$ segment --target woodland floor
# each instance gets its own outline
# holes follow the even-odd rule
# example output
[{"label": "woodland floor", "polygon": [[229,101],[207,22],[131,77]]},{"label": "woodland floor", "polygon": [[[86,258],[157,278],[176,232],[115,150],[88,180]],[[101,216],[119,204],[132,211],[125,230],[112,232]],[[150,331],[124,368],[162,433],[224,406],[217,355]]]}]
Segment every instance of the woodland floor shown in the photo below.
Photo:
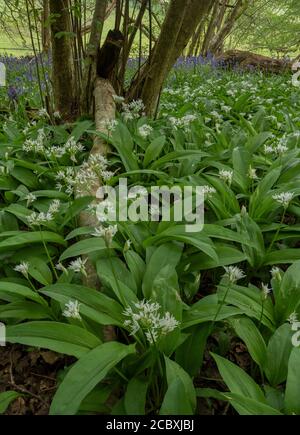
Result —
[{"label": "woodland floor", "polygon": [[[20,345],[8,345],[4,348],[0,348],[0,393],[5,391],[12,390],[23,393],[23,396],[16,399],[8,408],[5,415],[48,415],[51,402],[58,386],[59,376],[59,372],[72,363],[76,359],[50,351],[30,348]],[[195,386],[199,388],[219,388],[223,389],[225,385],[221,379],[218,370],[210,355],[210,351],[213,351],[217,343],[216,338],[212,337],[209,341],[205,354],[201,372],[201,376],[195,379]],[[231,361],[243,368],[245,371],[249,372],[251,368],[251,359],[244,343],[236,339],[231,342],[228,357]],[[203,415],[231,415],[236,412],[224,402],[216,400],[207,400],[198,398],[198,414]],[[206,286],[203,284],[202,293],[197,295],[199,299],[210,293],[210,284],[209,279],[206,279]]]},{"label": "woodland floor", "polygon": [[72,361],[71,357],[67,357],[55,353],[51,351],[36,350],[30,349],[17,345],[8,345],[7,347],[0,349],[0,393],[9,390],[14,390],[23,394],[23,396],[16,399],[10,406],[5,414],[8,415],[48,415],[50,404],[57,387],[57,378],[59,371]]},{"label": "woodland floor", "polygon": [[[57,388],[57,381],[59,378],[59,372],[74,361],[73,359],[50,351],[30,349],[19,345],[8,345],[7,347],[0,349],[0,393],[9,390],[14,390],[23,394],[23,396],[16,399],[8,408],[5,415],[48,415],[51,402]],[[195,383],[196,387],[215,388],[219,386],[225,386],[219,378],[218,370],[210,357],[209,352],[215,345],[214,340],[212,339],[205,354],[201,376],[195,379]],[[235,414],[234,410],[226,403],[216,400],[212,400],[198,399],[198,413],[201,415],[230,415]],[[251,359],[244,344],[240,340],[232,343],[229,355],[229,359],[249,372],[251,363]]]}]

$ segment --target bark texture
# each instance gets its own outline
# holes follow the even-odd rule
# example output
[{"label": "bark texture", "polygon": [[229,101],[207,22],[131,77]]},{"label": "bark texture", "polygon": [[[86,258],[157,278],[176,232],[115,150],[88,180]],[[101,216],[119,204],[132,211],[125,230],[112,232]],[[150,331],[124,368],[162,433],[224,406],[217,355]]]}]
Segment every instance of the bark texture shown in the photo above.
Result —
[{"label": "bark texture", "polygon": [[[222,51],[225,39],[229,35],[233,28],[236,22],[249,6],[249,0],[238,0],[235,5],[231,12],[222,26],[221,25],[219,31],[209,46],[209,51],[215,54]],[[223,20],[223,16],[221,22],[221,24]],[[217,25],[218,28],[218,22]]]},{"label": "bark texture", "polygon": [[87,49],[87,55],[86,55],[84,71],[81,102],[81,113],[86,113],[93,114],[93,94],[95,81],[97,73],[97,55],[102,33],[103,28],[103,24],[105,19],[107,8],[107,0],[96,0],[94,13],[92,22],[91,26],[91,30],[89,42]]},{"label": "bark texture", "polygon": [[183,53],[196,29],[199,24],[208,14],[210,10],[211,6],[213,2],[210,0],[192,0],[189,8],[185,12],[183,21],[181,27],[171,54],[168,66],[168,73],[175,63],[178,57]]},{"label": "bark texture", "polygon": [[139,12],[136,19],[132,24],[132,29],[129,37],[128,42],[124,48],[124,59],[127,63],[131,49],[138,31],[141,25],[149,0],[141,0],[141,3]]},{"label": "bark texture", "polygon": [[[109,0],[107,0],[107,5],[105,15],[105,20],[109,17],[116,6],[116,0],[111,0],[109,3]],[[93,23],[93,19],[85,25],[82,29],[81,31],[82,35],[84,35],[90,33],[92,28]]]},{"label": "bark texture", "polygon": [[42,48],[44,53],[49,53],[51,49],[51,32],[49,22],[50,11],[49,0],[43,0],[42,22]]},{"label": "bark texture", "polygon": [[[115,91],[110,81],[97,76],[97,62],[104,21],[107,13],[108,4],[108,0],[96,0],[94,14],[91,26],[91,33],[87,53],[84,73],[83,88],[81,104],[81,111],[85,113],[94,113],[96,129],[98,132],[108,134],[107,126],[108,122],[115,119],[116,111],[115,103],[113,98]],[[86,263],[86,270],[87,274],[84,284],[88,287],[101,290],[101,283],[97,275],[97,272],[92,262],[88,259]],[[109,146],[104,140],[97,136],[95,136],[91,154],[106,156],[109,151]],[[82,212],[79,217],[81,226],[97,227],[99,223],[96,217],[86,212]],[[106,326],[102,329],[105,341],[110,341],[116,339],[114,326]],[[100,179],[87,194],[95,197],[94,204],[98,202],[96,195],[97,191],[101,186]],[[114,1],[109,4],[114,4]]]},{"label": "bark texture", "polygon": [[69,33],[71,29],[70,22],[70,13],[67,0],[49,0],[50,13],[52,17],[51,22],[52,61],[52,75],[55,110],[59,111],[64,119],[72,119],[76,113],[77,107],[75,92],[75,78],[72,51],[72,41]]},{"label": "bark texture", "polygon": [[214,34],[214,33],[219,12],[219,6],[218,2],[215,2],[210,18],[208,26],[202,45],[201,52],[203,55],[207,55],[207,54],[209,50],[209,45]]},{"label": "bark texture", "polygon": [[[111,84],[108,80],[97,78],[94,84],[95,114],[96,131],[106,134],[108,133],[107,127],[107,123],[115,119],[116,107],[113,98],[115,91]],[[87,276],[84,283],[89,287],[94,288],[100,288],[100,283],[95,269],[93,265],[90,261],[87,261],[86,266],[87,272]],[[94,139],[94,143],[90,154],[99,154],[105,157],[109,151],[109,145],[101,138],[97,136]],[[100,225],[96,217],[86,212],[82,212],[80,215],[80,225],[84,226],[96,227]],[[85,192],[87,196],[95,196],[95,203],[97,203],[96,194],[97,190],[101,187],[100,179],[99,183],[93,186],[92,191]]]},{"label": "bark texture", "polygon": [[[113,97],[115,93],[114,89],[109,81],[101,78],[96,78],[94,85],[95,113],[95,122],[97,131],[106,134],[108,133],[107,127],[107,123],[115,119],[116,109],[115,103]],[[87,275],[83,283],[88,287],[101,290],[101,283],[97,275],[97,272],[92,262],[88,259],[86,263],[86,271]],[[90,154],[106,156],[109,151],[109,146],[104,140],[97,136],[94,139],[94,144]],[[86,212],[82,212],[79,217],[81,226],[97,227],[99,223],[96,217]],[[111,341],[116,339],[115,327],[107,325],[102,330],[105,341]],[[93,186],[92,192],[90,191],[86,194],[96,196],[94,201],[97,205],[96,192],[101,186],[100,179],[98,184]]]},{"label": "bark texture", "polygon": [[128,99],[141,98],[146,106],[146,111],[148,115],[153,116],[156,111],[158,98],[165,79],[179,56],[181,55],[204,15],[207,14],[211,4],[211,0],[172,0],[169,6],[161,31],[159,38],[154,47],[151,55],[149,59],[138,76],[133,82],[128,94]]},{"label": "bark texture", "polygon": [[159,94],[164,81],[168,73],[168,69],[179,32],[180,32],[185,12],[190,7],[191,0],[172,0],[168,9],[166,17],[162,27],[161,33],[158,41],[154,48],[153,53],[149,60],[147,67],[147,74],[142,88],[140,94],[141,99],[144,101],[148,114],[154,114],[156,107]]}]

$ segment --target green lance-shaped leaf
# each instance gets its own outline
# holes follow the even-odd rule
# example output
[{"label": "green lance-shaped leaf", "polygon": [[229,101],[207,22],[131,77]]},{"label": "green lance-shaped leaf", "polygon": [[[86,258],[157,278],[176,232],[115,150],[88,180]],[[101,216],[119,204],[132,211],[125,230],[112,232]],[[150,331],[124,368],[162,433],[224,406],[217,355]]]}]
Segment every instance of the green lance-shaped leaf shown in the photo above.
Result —
[{"label": "green lance-shaped leaf", "polygon": [[128,346],[115,342],[110,342],[101,345],[91,351],[78,360],[67,374],[57,391],[52,402],[50,410],[50,415],[72,415],[76,414],[84,398],[92,391],[95,386],[105,378],[109,371],[128,355],[135,353],[135,345]]}]

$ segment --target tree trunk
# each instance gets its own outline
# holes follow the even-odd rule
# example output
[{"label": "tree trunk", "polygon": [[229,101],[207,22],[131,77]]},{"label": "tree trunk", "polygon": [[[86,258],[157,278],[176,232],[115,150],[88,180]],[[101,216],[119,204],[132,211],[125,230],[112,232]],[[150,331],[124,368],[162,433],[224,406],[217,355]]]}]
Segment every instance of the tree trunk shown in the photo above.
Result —
[{"label": "tree trunk", "polygon": [[[202,39],[202,35],[200,34],[198,39],[197,42],[196,47],[195,45],[194,55],[197,56],[201,54],[200,50]],[[203,31],[204,33],[204,28]]]},{"label": "tree trunk", "polygon": [[190,57],[194,55],[196,55],[196,50],[197,44],[201,35],[203,28],[203,22],[202,19],[192,38],[192,40],[189,47],[188,56]]},{"label": "tree trunk", "polygon": [[[115,119],[116,106],[113,98],[115,91],[109,80],[104,79],[97,77],[97,58],[107,7],[107,0],[96,0],[95,9],[91,29],[91,33],[88,46],[86,64],[85,68],[82,107],[86,112],[91,112],[91,108],[94,108],[96,130],[101,133],[108,134],[107,126],[109,122]],[[86,263],[86,270],[87,274],[84,283],[87,287],[101,290],[101,283],[97,275],[97,272],[92,262],[88,259]],[[109,145],[101,138],[95,135],[94,144],[91,151],[91,155],[99,155],[106,156],[109,151]],[[83,212],[79,216],[81,226],[98,227],[99,223],[96,216]],[[110,341],[116,338],[114,326],[104,326],[103,333],[105,341]],[[101,186],[100,179],[98,183],[93,185],[92,191],[86,192],[87,195],[93,195],[95,198],[94,202],[97,203],[96,195],[97,191]]]},{"label": "tree trunk", "polygon": [[[107,6],[105,14],[104,21],[108,19],[112,12],[116,7],[116,0],[111,0],[111,2],[107,4]],[[81,31],[82,35],[84,35],[90,33],[91,31],[93,19],[85,25],[82,29]]]},{"label": "tree trunk", "polygon": [[143,79],[142,87],[138,86],[137,94],[143,101],[146,107],[147,114],[152,115],[155,113],[158,97],[165,79],[168,73],[168,68],[172,52],[179,32],[182,24],[185,11],[190,7],[191,0],[171,0],[162,28],[160,36],[146,65],[145,69],[146,75]]},{"label": "tree trunk", "polygon": [[42,22],[42,45],[43,53],[49,53],[51,49],[51,33],[49,19],[50,13],[49,0],[43,0]]},{"label": "tree trunk", "polygon": [[52,53],[52,67],[53,75],[52,75],[55,110],[59,111],[63,119],[72,119],[76,114],[77,107],[75,93],[75,82],[74,69],[72,55],[72,43],[70,33],[64,33],[66,32],[70,32],[70,13],[67,0],[50,0],[49,2],[51,18],[51,31]]},{"label": "tree trunk", "polygon": [[147,6],[149,0],[141,0],[141,3],[139,12],[135,21],[133,24],[131,32],[128,41],[127,45],[124,48],[125,52],[124,57],[127,63],[130,53],[130,51],[134,42],[137,32],[139,29],[142,22],[143,17],[145,13]]},{"label": "tree trunk", "polygon": [[222,0],[221,6],[219,12],[217,16],[215,25],[217,33],[222,27],[223,21],[226,14],[226,9],[229,2],[229,0]]},{"label": "tree trunk", "polygon": [[107,7],[107,0],[96,0],[95,8],[92,22],[91,27],[90,39],[88,44],[86,57],[85,62],[84,74],[83,81],[83,87],[81,101],[81,113],[87,113],[91,114],[93,111],[93,95],[94,87],[96,76],[96,63],[98,50],[100,43]]},{"label": "tree trunk", "polygon": [[138,76],[133,82],[128,94],[129,99],[138,98],[142,99],[146,108],[146,112],[149,116],[153,116],[156,112],[158,100],[164,81],[177,59],[186,47],[192,35],[204,14],[206,14],[211,4],[211,1],[203,0],[191,0],[187,1],[177,0],[172,0],[169,6],[165,20],[158,40],[153,49],[152,55]]},{"label": "tree trunk", "polygon": [[205,55],[208,55],[208,53],[213,53],[213,51],[211,47],[212,42],[216,36],[216,35],[222,27],[222,25],[226,12],[226,7],[228,3],[228,0],[222,0],[221,6],[218,8],[217,13],[212,24],[212,32],[209,36],[207,40],[207,46],[205,51]]},{"label": "tree trunk", "polygon": [[234,8],[233,8],[226,21],[211,43],[210,46],[210,51],[215,54],[221,52],[225,40],[233,28],[236,22],[240,16],[244,13],[247,8],[249,4],[249,0],[238,0]]},{"label": "tree trunk", "polygon": [[168,66],[168,73],[174,65],[177,59],[184,51],[186,47],[198,25],[209,12],[213,2],[212,0],[192,0],[190,7],[186,12],[183,19],[182,26],[179,33],[175,44],[172,50]]},{"label": "tree trunk", "polygon": [[[108,122],[114,120],[116,108],[113,97],[115,92],[110,82],[104,79],[96,78],[94,85],[95,85],[94,91],[95,109],[95,119],[96,131],[101,133],[108,134],[107,126]],[[84,283],[89,287],[94,288],[100,287],[100,285],[95,268],[89,260],[86,264],[87,276]],[[96,135],[94,139],[94,144],[90,153],[92,155],[99,154],[103,156],[106,156],[109,150],[109,146],[103,139]],[[80,217],[80,226],[89,226],[94,228],[100,225],[95,215],[85,212],[81,212]],[[91,195],[95,197],[95,202],[97,202],[96,195],[97,191],[101,186],[100,180],[98,184],[93,184],[92,188],[86,193],[87,197]],[[80,192],[81,196],[85,193],[84,192]]]},{"label": "tree trunk", "polygon": [[219,4],[220,3],[216,2],[213,8],[213,9],[209,23],[204,39],[201,50],[201,53],[205,56],[207,55],[209,47],[209,45],[214,34],[216,22],[218,16],[219,8]]},{"label": "tree trunk", "polygon": [[[94,85],[95,117],[96,130],[101,133],[108,134],[107,126],[109,121],[111,121],[115,119],[116,106],[113,97],[115,93],[114,89],[109,81],[101,78],[96,78]],[[84,283],[87,287],[101,290],[101,283],[97,275],[97,272],[92,262],[88,259],[86,263],[86,278],[84,279]],[[109,151],[109,146],[103,139],[98,136],[94,137],[94,144],[91,151],[92,156],[99,154],[105,157]],[[93,228],[100,226],[96,216],[86,212],[81,212],[79,219],[80,221],[80,226],[89,226]],[[108,325],[103,328],[104,341],[111,341],[116,339],[115,328]],[[101,187],[100,179],[98,183],[93,185],[92,191],[86,192],[86,195],[91,195],[95,196],[94,204],[100,202],[96,197],[97,190]]]}]

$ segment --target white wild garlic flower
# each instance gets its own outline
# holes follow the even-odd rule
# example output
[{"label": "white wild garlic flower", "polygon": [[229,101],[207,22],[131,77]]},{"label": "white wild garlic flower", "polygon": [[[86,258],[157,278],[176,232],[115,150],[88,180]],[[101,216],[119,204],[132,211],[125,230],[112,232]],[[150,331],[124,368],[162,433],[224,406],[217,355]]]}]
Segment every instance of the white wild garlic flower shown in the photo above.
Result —
[{"label": "white wild garlic flower", "polygon": [[272,279],[276,279],[280,281],[281,281],[282,277],[281,279],[281,271],[278,267],[274,267],[271,269],[271,273]]},{"label": "white wild garlic flower", "polygon": [[224,267],[225,272],[224,277],[228,278],[228,279],[231,283],[235,283],[240,280],[244,278],[246,276],[244,272],[239,268],[236,266],[227,266],[229,267]]},{"label": "white wild garlic flower", "polygon": [[27,152],[31,152],[44,155],[46,149],[44,144],[47,139],[46,133],[45,133],[44,129],[39,129],[38,131],[38,135],[36,139],[27,139],[24,143],[22,147],[23,151]]},{"label": "white wild garlic flower", "polygon": [[145,336],[147,340],[150,344],[152,344],[156,343],[159,339],[159,335],[158,331],[153,329],[154,330],[149,330],[145,332]]},{"label": "white wild garlic flower", "polygon": [[279,143],[274,149],[275,153],[279,155],[282,155],[288,151],[288,147],[285,145]]},{"label": "white wild garlic flower", "polygon": [[113,95],[113,99],[116,104],[121,104],[125,102],[125,98],[121,96],[115,95]]},{"label": "white wild garlic flower", "polygon": [[161,314],[161,307],[159,303],[147,301],[144,300],[133,304],[134,308],[128,307],[122,314],[130,319],[124,321],[124,326],[129,330],[131,335],[135,335],[140,330],[144,333],[147,340],[150,344],[154,344],[161,338],[175,330],[180,324],[173,315],[168,312]]},{"label": "white wild garlic flower", "polygon": [[139,135],[143,138],[145,139],[152,133],[153,129],[150,125],[144,124],[144,125],[138,128]]},{"label": "white wild garlic flower", "polygon": [[124,245],[124,253],[128,252],[129,251],[132,244],[131,240],[127,240]]},{"label": "white wild garlic flower", "polygon": [[75,301],[69,300],[65,305],[64,310],[62,313],[62,314],[64,317],[76,319],[81,320],[80,311],[80,305],[81,305],[76,299]]},{"label": "white wild garlic flower", "polygon": [[272,289],[268,287],[269,286],[263,283],[262,284],[261,286],[262,290],[262,295],[264,300],[266,300],[268,297],[270,293],[271,295]]},{"label": "white wild garlic flower", "polygon": [[27,207],[35,201],[37,200],[37,197],[32,193],[27,194],[24,198],[26,201],[27,199]]},{"label": "white wild garlic flower", "polygon": [[251,167],[250,165],[248,173],[248,177],[252,180],[257,180],[258,178],[256,171],[256,169]]},{"label": "white wild garlic flower", "polygon": [[105,126],[108,132],[110,133],[114,131],[115,131],[116,128],[118,124],[118,121],[113,119],[114,120],[108,120],[105,122]]},{"label": "white wild garlic flower", "polygon": [[125,121],[129,121],[140,118],[141,114],[142,116],[144,111],[145,107],[142,101],[143,100],[134,100],[128,104],[122,103],[122,110],[121,114],[123,118]]},{"label": "white wild garlic flower", "polygon": [[80,143],[79,142],[77,143],[73,136],[71,136],[66,143],[63,148],[64,154],[69,154],[72,161],[76,163],[77,161],[76,154],[79,153],[83,152],[85,150],[84,146]]},{"label": "white wild garlic flower", "polygon": [[293,199],[294,197],[294,193],[290,192],[281,192],[283,193],[276,194],[271,197],[285,208],[289,208],[288,207],[290,203]]},{"label": "white wild garlic flower", "polygon": [[26,152],[31,152],[43,155],[49,159],[59,159],[68,154],[73,162],[77,162],[76,154],[84,151],[83,145],[75,141],[74,137],[70,137],[66,143],[62,146],[53,145],[49,147],[46,147],[47,136],[43,128],[38,130],[38,135],[36,139],[27,139],[24,143],[22,149]]},{"label": "white wild garlic flower", "polygon": [[14,271],[18,272],[22,274],[27,278],[28,276],[29,263],[27,262],[21,262],[20,264],[14,267]]},{"label": "white wild garlic flower", "polygon": [[208,198],[212,196],[212,194],[216,193],[216,189],[210,186],[206,185],[205,186],[201,186],[204,196]]},{"label": "white wild garlic flower", "polygon": [[64,267],[62,263],[57,263],[55,266],[56,269],[63,272],[67,273],[67,269]]},{"label": "white wild garlic flower", "polygon": [[99,180],[107,181],[113,177],[114,173],[107,170],[108,162],[106,158],[100,155],[90,155],[87,161],[83,162],[79,170],[69,167],[63,170],[58,171],[56,175],[58,182],[56,186],[59,191],[65,189],[67,194],[72,195],[76,191],[79,197],[81,195],[85,196],[90,193],[93,194],[93,188],[99,184]]},{"label": "white wild garlic flower", "polygon": [[118,229],[117,225],[110,225],[107,227],[101,226],[95,228],[94,233],[92,233],[92,236],[96,237],[100,237],[104,238],[108,246],[110,246],[114,237],[118,231]]},{"label": "white wild garlic flower", "polygon": [[43,153],[49,160],[54,159],[58,159],[62,158],[65,154],[65,149],[64,147],[56,146],[52,146],[48,149],[45,149],[44,153]]},{"label": "white wild garlic flower", "polygon": [[40,118],[44,118],[49,116],[47,110],[45,108],[41,108],[40,110],[39,108],[38,115]]},{"label": "white wild garlic flower", "polygon": [[48,212],[52,214],[58,213],[60,206],[60,200],[58,199],[54,199],[56,200],[53,200],[49,207]]},{"label": "white wild garlic flower", "polygon": [[34,212],[30,215],[27,217],[28,223],[31,226],[39,226],[51,221],[54,219],[54,214],[58,213],[60,206],[60,200],[56,199],[51,202],[51,203],[47,212],[39,212],[41,213]]},{"label": "white wild garlic flower", "polygon": [[265,144],[264,149],[265,154],[272,154],[276,151],[275,150],[272,146],[268,145],[266,145]]},{"label": "white wild garlic flower", "polygon": [[110,226],[106,229],[104,237],[105,242],[107,247],[111,247],[113,239],[118,230],[118,229],[117,225],[113,226]]},{"label": "white wild garlic flower", "polygon": [[106,171],[102,170],[101,175],[101,176],[104,182],[105,181],[109,181],[114,175],[115,174],[111,171]]},{"label": "white wild garlic flower", "polygon": [[32,214],[27,217],[28,224],[31,226],[40,226],[49,222],[53,220],[53,215],[49,212],[46,213],[42,212],[41,213],[33,212]]},{"label": "white wild garlic flower", "polygon": [[282,140],[276,146],[266,145],[264,146],[264,150],[265,154],[277,154],[275,155],[281,156],[289,150],[289,148],[285,145],[284,144]]},{"label": "white wild garlic flower", "polygon": [[160,323],[161,333],[163,336],[168,334],[175,330],[179,324],[179,323],[175,318],[175,317],[168,312],[166,312],[164,316],[160,319]]},{"label": "white wild garlic flower", "polygon": [[241,208],[241,212],[240,213],[242,217],[244,217],[248,215],[247,209],[245,205],[244,204]]},{"label": "white wild garlic flower", "polygon": [[176,129],[179,128],[189,129],[191,123],[195,121],[197,118],[197,116],[193,114],[188,114],[181,118],[171,117],[169,117],[169,121],[173,127],[174,128]]},{"label": "white wild garlic flower", "polygon": [[229,184],[227,185],[231,185],[233,177],[233,171],[224,170],[220,170],[219,173],[219,177],[225,182]]},{"label": "white wild garlic flower", "polygon": [[87,258],[83,260],[82,259],[81,257],[80,257],[75,260],[74,260],[69,264],[68,269],[76,273],[81,273],[86,276],[87,276],[86,272],[85,265],[87,261]]}]

